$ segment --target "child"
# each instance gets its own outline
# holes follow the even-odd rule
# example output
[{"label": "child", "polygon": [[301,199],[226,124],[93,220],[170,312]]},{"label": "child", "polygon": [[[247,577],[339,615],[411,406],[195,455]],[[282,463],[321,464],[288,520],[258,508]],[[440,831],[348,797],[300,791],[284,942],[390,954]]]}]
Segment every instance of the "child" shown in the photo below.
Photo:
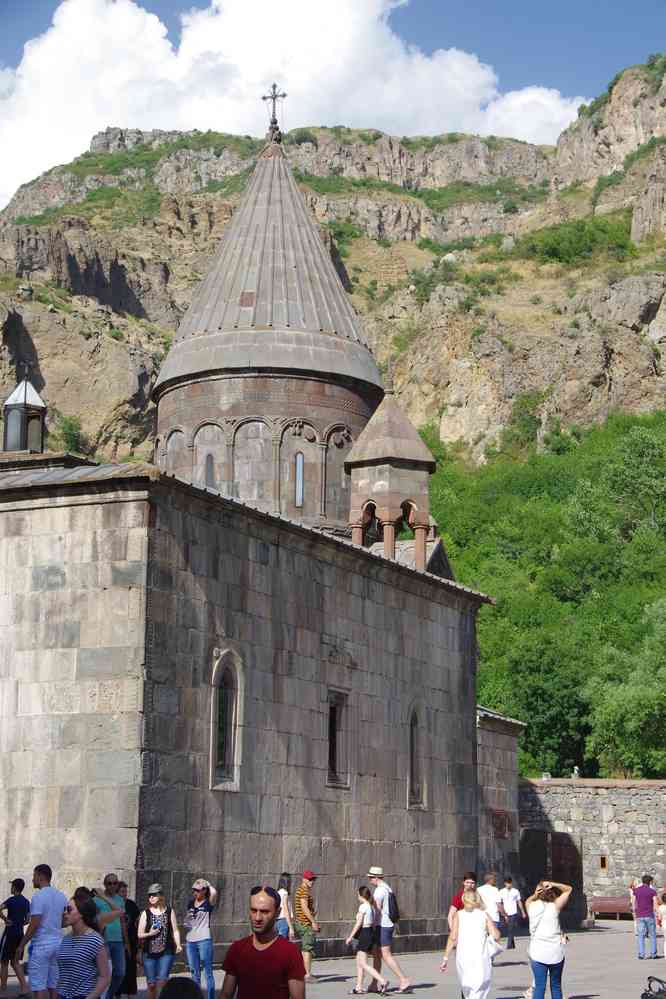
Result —
[{"label": "child", "polygon": [[7,989],[8,969],[10,962],[18,981],[21,997],[31,993],[20,963],[16,958],[16,949],[23,936],[25,923],[30,919],[30,903],[22,893],[25,885],[24,879],[16,878],[11,883],[12,895],[0,905],[0,918],[5,924],[5,929],[0,942],[0,988],[5,995]]},{"label": "child", "polygon": [[362,885],[358,890],[358,896],[359,906],[354,926],[346,942],[349,947],[355,938],[359,941],[356,957],[357,971],[356,985],[353,989],[351,994],[364,994],[365,990],[363,986],[365,972],[379,984],[378,993],[383,994],[387,993],[388,981],[368,963],[368,953],[372,952],[375,940],[375,925],[377,914],[370,889]]}]

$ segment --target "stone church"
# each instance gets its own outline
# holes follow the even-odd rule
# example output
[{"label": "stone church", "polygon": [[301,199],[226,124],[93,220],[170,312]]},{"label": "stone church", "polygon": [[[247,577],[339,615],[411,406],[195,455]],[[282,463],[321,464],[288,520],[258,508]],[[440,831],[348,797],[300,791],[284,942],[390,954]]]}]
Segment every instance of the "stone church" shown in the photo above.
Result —
[{"label": "stone church", "polygon": [[[455,582],[428,507],[428,479],[435,461],[383,383],[357,317],[284,157],[275,119],[265,147],[213,262],[180,327],[154,389],[158,420],[154,464],[101,465],[69,455],[44,452],[45,405],[27,381],[6,402],[0,473],[0,547],[1,877],[28,876],[36,862],[50,863],[62,888],[99,882],[106,870],[118,871],[141,902],[148,882],[161,881],[179,912],[194,877],[204,874],[221,889],[215,939],[224,944],[245,932],[248,888],[288,871],[316,870],[323,953],[336,952],[356,908],[356,888],[372,864],[381,864],[400,898],[402,946],[430,946],[441,941],[453,885],[481,856],[513,863],[516,831],[515,723],[476,709],[475,618],[487,597]],[[477,730],[484,768],[477,767]]]}]

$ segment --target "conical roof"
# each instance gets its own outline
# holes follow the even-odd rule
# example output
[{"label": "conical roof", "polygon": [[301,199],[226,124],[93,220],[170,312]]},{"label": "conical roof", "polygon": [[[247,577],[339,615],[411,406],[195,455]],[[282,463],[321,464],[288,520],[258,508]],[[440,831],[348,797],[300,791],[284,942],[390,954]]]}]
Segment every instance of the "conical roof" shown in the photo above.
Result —
[{"label": "conical roof", "polygon": [[46,405],[32,384],[27,379],[23,379],[16,387],[4,403],[4,406],[24,405],[36,408],[40,408],[47,409]]},{"label": "conical roof", "polygon": [[332,262],[296,184],[279,142],[270,142],[262,152],[247,189],[222,240],[210,270],[193,298],[158,378],[156,389],[170,382],[207,371],[254,368],[303,370],[342,375],[381,387],[381,377],[365,340],[360,321],[349,301]]},{"label": "conical roof", "polygon": [[395,461],[420,466],[431,472],[435,472],[436,464],[435,459],[411,422],[395,400],[392,390],[389,389],[368,423],[358,438],[345,460],[345,468],[349,470],[354,467],[365,465],[384,464]]}]

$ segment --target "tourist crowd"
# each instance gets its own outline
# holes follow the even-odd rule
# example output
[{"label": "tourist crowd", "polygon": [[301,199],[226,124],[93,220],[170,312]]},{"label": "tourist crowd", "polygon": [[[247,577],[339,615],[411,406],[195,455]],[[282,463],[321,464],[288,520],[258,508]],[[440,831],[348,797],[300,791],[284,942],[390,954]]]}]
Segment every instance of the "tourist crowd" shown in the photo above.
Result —
[{"label": "tourist crowd", "polygon": [[[25,881],[17,877],[11,884],[11,894],[0,907],[0,919],[6,924],[0,945],[0,993],[6,991],[9,965],[15,972],[21,996],[33,995],[35,999],[110,999],[137,995],[137,963],[142,967],[150,999],[202,999],[201,978],[205,971],[207,999],[215,999],[211,918],[218,900],[216,888],[203,878],[195,879],[183,918],[185,955],[190,977],[170,978],[174,961],[183,948],[179,923],[160,883],[150,884],[143,910],[128,897],[127,886],[111,873],[105,877],[101,891],[79,886],[69,899],[51,884],[52,868],[41,863],[33,871],[34,894],[30,902],[24,895]],[[488,999],[494,959],[503,949],[513,949],[521,919],[529,921],[529,955],[533,980],[526,994],[533,999],[543,999],[549,981],[552,999],[562,999],[562,977],[567,939],[560,926],[560,914],[571,896],[572,886],[543,879],[525,902],[509,876],[500,890],[495,873],[488,873],[480,887],[475,872],[466,873],[448,911],[449,934],[440,970],[447,971],[451,952],[456,951],[456,968],[464,999]],[[249,905],[250,935],[231,944],[223,961],[224,979],[219,999],[302,999],[311,976],[318,926],[314,892],[317,874],[307,869],[292,895],[291,877],[283,872],[276,889],[263,883],[250,889]],[[393,938],[400,915],[397,899],[380,866],[371,866],[357,893],[357,911],[345,944],[356,948],[356,980],[350,994],[386,993],[390,985],[386,969],[397,979],[395,992],[411,992],[412,986],[393,953]],[[656,957],[656,927],[666,920],[666,893],[659,897],[647,874],[631,890],[640,959]],[[649,939],[651,952],[645,955],[645,939]]]}]

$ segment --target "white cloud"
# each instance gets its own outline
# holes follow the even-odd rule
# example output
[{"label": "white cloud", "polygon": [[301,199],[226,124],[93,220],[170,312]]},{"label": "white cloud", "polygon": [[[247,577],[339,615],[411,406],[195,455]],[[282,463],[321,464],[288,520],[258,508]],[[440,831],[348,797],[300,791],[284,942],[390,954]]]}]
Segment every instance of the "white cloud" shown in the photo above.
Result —
[{"label": "white cloud", "polygon": [[539,142],[552,142],[573,117],[583,98],[565,99],[556,91],[534,86],[502,95],[494,71],[474,55],[451,47],[428,54],[406,44],[390,29],[390,11],[408,0],[286,0],[269,10],[267,0],[212,0],[208,9],[186,12],[188,0],[183,0],[182,35],[178,49],[171,45],[164,25],[137,0],[61,0],[48,31],[27,44],[17,70],[0,69],[0,205],[5,204],[17,186],[59,162],[66,162],[86,149],[93,133],[109,125],[145,128],[196,128],[262,134],[266,127],[265,110],[258,98],[274,79],[289,93],[284,122],[287,128],[310,124],[344,124],[379,128],[398,134],[431,134],[455,130],[508,135]]}]

